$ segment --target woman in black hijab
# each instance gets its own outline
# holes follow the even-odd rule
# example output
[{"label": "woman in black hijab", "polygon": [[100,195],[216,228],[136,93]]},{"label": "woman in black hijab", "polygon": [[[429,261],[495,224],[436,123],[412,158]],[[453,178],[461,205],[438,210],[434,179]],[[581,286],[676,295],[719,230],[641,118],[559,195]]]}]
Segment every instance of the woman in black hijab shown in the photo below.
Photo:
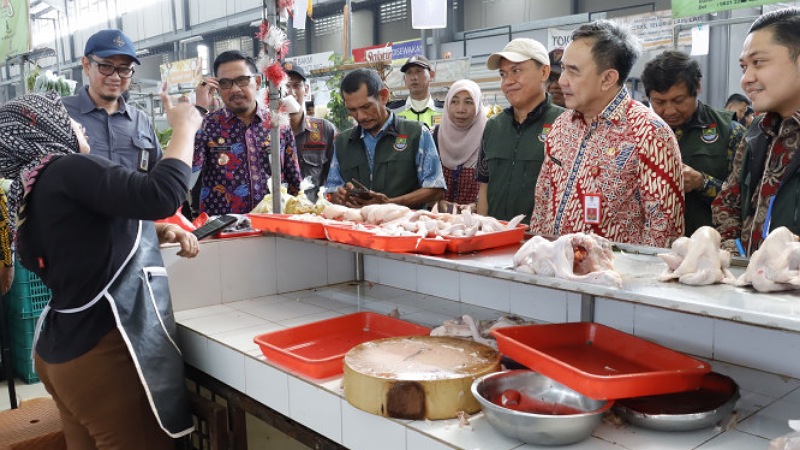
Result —
[{"label": "woman in black hijab", "polygon": [[34,341],[36,371],[59,408],[69,449],[174,449],[175,439],[193,430],[183,379],[183,361],[175,343],[175,325],[159,243],[180,243],[180,256],[194,257],[199,250],[195,237],[176,226],[151,222],[172,215],[182,203],[188,188],[194,135],[202,120],[191,104],[172,106],[168,98],[162,96],[174,137],[163,158],[149,173],[137,173],[106,159],[88,154],[89,147],[80,126],[69,118],[56,93],[25,95],[0,106],[0,175],[13,181],[8,196],[8,214],[12,226],[17,218],[17,251],[23,265],[38,275],[53,293],[38,322]]}]

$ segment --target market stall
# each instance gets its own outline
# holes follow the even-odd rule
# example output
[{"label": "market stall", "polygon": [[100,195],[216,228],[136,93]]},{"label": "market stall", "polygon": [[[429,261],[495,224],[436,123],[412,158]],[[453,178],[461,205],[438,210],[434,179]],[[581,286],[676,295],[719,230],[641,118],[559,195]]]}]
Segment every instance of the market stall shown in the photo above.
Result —
[{"label": "market stall", "polygon": [[725,284],[699,287],[656,281],[666,265],[654,256],[617,251],[615,265],[623,280],[621,288],[551,278],[511,271],[512,258],[519,244],[467,254],[446,253],[436,256],[378,251],[323,240],[270,235],[251,238],[204,242],[199,261],[178,261],[168,248],[163,251],[168,262],[181,342],[188,365],[245,398],[307,428],[335,444],[350,448],[373,448],[377,438],[389,448],[515,448],[522,444],[497,432],[480,413],[471,417],[465,427],[456,420],[403,420],[368,414],[350,405],[343,396],[341,375],[317,381],[265,358],[253,339],[258,334],[358,311],[388,313],[396,309],[402,319],[434,328],[444,320],[467,313],[483,318],[511,313],[539,322],[556,323],[587,321],[603,324],[709,362],[715,371],[724,373],[739,382],[743,395],[737,407],[739,425],[668,434],[625,425],[601,424],[589,439],[570,448],[647,448],[645,442],[662,442],[665,449],[715,448],[766,448],[769,440],[789,432],[787,423],[800,381],[800,367],[787,355],[795,353],[800,341],[800,314],[795,293],[763,294]]}]

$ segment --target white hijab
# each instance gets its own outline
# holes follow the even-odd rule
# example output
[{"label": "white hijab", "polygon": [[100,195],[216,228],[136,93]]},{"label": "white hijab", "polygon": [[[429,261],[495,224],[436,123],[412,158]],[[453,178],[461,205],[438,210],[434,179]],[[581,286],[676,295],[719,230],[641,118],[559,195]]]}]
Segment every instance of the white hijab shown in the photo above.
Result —
[{"label": "white hijab", "polygon": [[[455,169],[461,165],[468,168],[475,167],[477,161],[483,133],[487,119],[485,109],[482,100],[482,94],[479,86],[471,80],[463,79],[452,84],[447,94],[444,106],[444,111],[438,133],[438,148],[443,166],[449,169]],[[461,128],[455,125],[449,116],[449,105],[455,95],[462,91],[467,91],[476,105],[476,115],[468,126]]]}]

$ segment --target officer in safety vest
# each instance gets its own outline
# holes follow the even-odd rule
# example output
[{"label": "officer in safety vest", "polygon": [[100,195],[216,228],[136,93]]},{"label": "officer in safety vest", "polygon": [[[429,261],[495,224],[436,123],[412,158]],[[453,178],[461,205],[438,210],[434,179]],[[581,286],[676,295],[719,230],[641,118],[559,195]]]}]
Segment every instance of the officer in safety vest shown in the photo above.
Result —
[{"label": "officer in safety vest", "polygon": [[719,193],[722,185],[730,173],[736,150],[744,135],[746,129],[735,121],[731,112],[716,110],[697,100],[702,88],[701,82],[702,74],[698,62],[685,53],[678,51],[665,51],[647,63],[642,74],[642,81],[653,110],[672,128],[678,140],[683,166],[686,235],[690,236],[699,226],[712,226],[711,203]]},{"label": "officer in safety vest", "polygon": [[333,154],[334,139],[337,130],[331,122],[325,119],[312,117],[303,108],[309,95],[310,89],[304,68],[296,64],[286,62],[282,65],[289,78],[288,84],[291,95],[295,97],[300,107],[298,111],[289,113],[292,129],[295,139],[302,178],[310,177],[315,187],[306,190],[305,193],[311,202],[316,202],[318,189],[325,185]]},{"label": "officer in safety vest", "polygon": [[387,107],[400,117],[424,123],[431,129],[440,123],[444,102],[432,99],[430,92],[430,84],[435,76],[435,72],[431,68],[430,60],[421,55],[414,55],[401,67],[406,87],[409,91],[409,95],[405,101],[399,100],[388,103]]},{"label": "officer in safety vest", "polygon": [[355,208],[370,204],[394,203],[414,208],[418,208],[441,199],[446,189],[441,163],[433,138],[426,127],[415,121],[405,120],[387,109],[386,104],[389,92],[375,70],[359,69],[346,74],[341,83],[341,92],[346,107],[357,126],[340,133],[335,140],[334,156],[326,184],[329,201]]}]

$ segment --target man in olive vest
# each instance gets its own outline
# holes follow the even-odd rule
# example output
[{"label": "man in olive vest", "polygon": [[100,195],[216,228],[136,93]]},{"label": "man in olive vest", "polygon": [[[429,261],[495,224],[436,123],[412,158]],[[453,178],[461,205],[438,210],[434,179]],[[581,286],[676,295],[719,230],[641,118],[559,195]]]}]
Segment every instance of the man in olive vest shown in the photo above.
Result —
[{"label": "man in olive vest", "polygon": [[800,8],[793,7],[770,12],[757,18],[749,29],[739,60],[742,70],[741,87],[753,103],[752,108],[762,114],[751,126],[736,155],[731,173],[712,205],[713,222],[723,238],[722,248],[736,250],[736,241],[740,240],[742,253],[749,255],[758,250],[769,232],[783,226],[800,235],[800,159],[797,154],[800,149],[800,37]]},{"label": "man in olive vest", "polygon": [[341,91],[345,106],[358,125],[339,134],[335,139],[334,154],[326,185],[329,201],[355,208],[370,204],[392,203],[414,208],[418,208],[442,198],[446,188],[440,158],[429,130],[418,122],[403,119],[387,109],[388,91],[376,71],[369,69],[359,69],[348,73],[341,81]]},{"label": "man in olive vest", "polygon": [[564,109],[553,104],[545,89],[550,73],[550,60],[546,49],[540,42],[526,38],[517,38],[508,43],[502,52],[492,54],[487,61],[487,67],[491,70],[499,70],[502,91],[511,106],[489,119],[484,131],[476,174],[479,185],[477,212],[484,215],[489,215],[501,220],[508,220],[519,214],[525,214],[524,223],[528,222],[534,206],[535,185],[544,159],[544,143],[551,125]]},{"label": "man in olive vest", "polygon": [[671,50],[660,54],[646,64],[641,78],[652,108],[673,130],[678,141],[681,153],[685,200],[685,233],[688,237],[701,226],[712,226],[711,203],[717,196],[723,183],[730,173],[734,156],[746,130],[735,121],[731,112],[716,110],[698,100],[702,87],[702,74],[698,62],[685,53]]},{"label": "man in olive vest", "polygon": [[388,108],[397,115],[406,119],[420,122],[426,124],[430,130],[440,123],[443,109],[443,102],[433,99],[430,93],[430,85],[435,76],[429,60],[421,55],[413,55],[401,68],[405,85],[409,91],[409,95],[405,101],[399,100],[388,103]]}]

